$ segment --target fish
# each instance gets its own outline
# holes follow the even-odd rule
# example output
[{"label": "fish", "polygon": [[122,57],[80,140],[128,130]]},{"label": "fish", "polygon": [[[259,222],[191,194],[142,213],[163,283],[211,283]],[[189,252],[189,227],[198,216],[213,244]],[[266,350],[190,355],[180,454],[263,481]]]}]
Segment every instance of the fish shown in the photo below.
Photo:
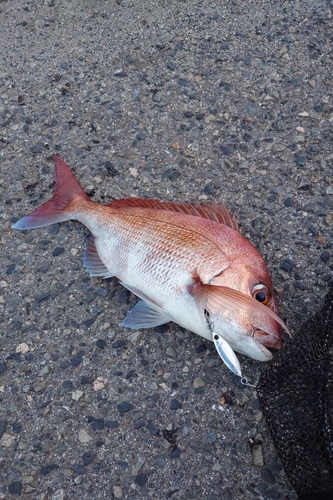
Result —
[{"label": "fish", "polygon": [[12,227],[19,230],[27,230],[72,220],[78,221],[86,226],[91,233],[87,238],[84,256],[84,266],[90,275],[106,278],[117,277],[126,288],[140,299],[123,320],[122,325],[131,329],[152,328],[172,321],[180,326],[213,342],[221,358],[234,373],[242,377],[241,368],[235,351],[259,361],[272,360],[271,348],[278,349],[282,346],[282,328],[289,334],[288,328],[279,316],[277,300],[275,296],[269,271],[263,258],[251,242],[242,235],[235,216],[231,215],[223,203],[178,203],[149,199],[129,198],[112,201],[105,205],[93,201],[84,191],[70,168],[60,156],[53,155],[56,173],[53,197],[32,212],[16,222]]}]

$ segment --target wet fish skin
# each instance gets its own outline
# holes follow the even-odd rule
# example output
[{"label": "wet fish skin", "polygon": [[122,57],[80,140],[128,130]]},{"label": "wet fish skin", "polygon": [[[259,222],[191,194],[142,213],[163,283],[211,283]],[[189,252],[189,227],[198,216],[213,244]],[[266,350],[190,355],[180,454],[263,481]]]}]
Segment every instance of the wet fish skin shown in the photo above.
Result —
[{"label": "wet fish skin", "polygon": [[[123,325],[134,328],[152,327],[171,321],[210,340],[214,331],[223,337],[232,349],[264,362],[273,356],[265,346],[279,348],[281,344],[281,326],[287,330],[286,326],[278,316],[278,309],[269,272],[263,259],[253,245],[239,233],[235,218],[230,215],[223,205],[174,204],[155,200],[117,200],[106,205],[93,202],[83,190],[68,166],[58,155],[53,156],[56,166],[56,181],[53,198],[16,223],[13,227],[20,230],[36,228],[73,219],[83,223],[91,232],[86,248],[84,264],[92,276],[116,276],[131,291],[141,299],[125,319]],[[260,296],[261,303],[252,296]]]}]

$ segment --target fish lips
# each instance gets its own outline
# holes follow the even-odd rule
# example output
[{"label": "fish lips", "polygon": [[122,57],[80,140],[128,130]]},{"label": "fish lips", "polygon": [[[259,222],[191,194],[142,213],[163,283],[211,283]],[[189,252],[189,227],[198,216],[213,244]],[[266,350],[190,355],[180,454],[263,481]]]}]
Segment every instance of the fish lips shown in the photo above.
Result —
[{"label": "fish lips", "polygon": [[253,336],[254,340],[263,346],[267,348],[280,349],[282,346],[282,336],[281,329],[280,329],[274,333],[269,333],[259,329],[258,329],[254,331]]}]

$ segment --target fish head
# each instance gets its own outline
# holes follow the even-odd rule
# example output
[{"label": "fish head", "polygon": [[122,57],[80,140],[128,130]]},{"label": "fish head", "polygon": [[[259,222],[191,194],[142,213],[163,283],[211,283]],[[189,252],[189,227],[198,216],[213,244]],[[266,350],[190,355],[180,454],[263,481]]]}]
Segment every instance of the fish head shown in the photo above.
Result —
[{"label": "fish head", "polygon": [[265,361],[272,359],[270,348],[279,349],[282,345],[282,327],[289,333],[283,321],[279,318],[277,299],[274,293],[271,279],[268,269],[261,256],[255,251],[252,261],[248,257],[245,263],[239,258],[229,262],[224,271],[210,281],[209,285],[202,285],[199,295],[201,299],[201,307],[204,306],[205,321],[209,324],[210,329],[220,335],[226,340],[233,350],[246,355],[256,360]]}]

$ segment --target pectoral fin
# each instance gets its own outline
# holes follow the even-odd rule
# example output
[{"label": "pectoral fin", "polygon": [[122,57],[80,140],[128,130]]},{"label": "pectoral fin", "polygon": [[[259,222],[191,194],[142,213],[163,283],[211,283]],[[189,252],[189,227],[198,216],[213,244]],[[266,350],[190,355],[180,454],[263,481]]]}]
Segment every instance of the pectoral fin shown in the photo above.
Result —
[{"label": "pectoral fin", "polygon": [[[268,307],[255,300],[254,298],[241,292],[225,286],[206,285],[199,281],[195,281],[189,290],[192,296],[196,299],[200,306],[209,312],[213,316],[224,310],[247,310],[251,312],[256,320],[256,327],[265,328],[262,326],[265,318],[270,318],[277,322],[290,335],[289,331],[283,320]],[[261,322],[258,318],[262,318]]]},{"label": "pectoral fin", "polygon": [[242,378],[242,373],[240,364],[238,359],[233,350],[230,346],[221,336],[214,332],[213,333],[213,339],[215,347],[218,353],[222,360],[231,371],[238,376]]},{"label": "pectoral fin", "polygon": [[131,310],[127,315],[121,324],[126,327],[135,329],[146,328],[151,328],[167,323],[171,321],[171,317],[161,308],[149,302],[143,301],[145,300],[140,300]]},{"label": "pectoral fin", "polygon": [[109,269],[104,265],[100,258],[95,245],[94,237],[91,235],[87,237],[86,243],[86,247],[84,257],[84,266],[89,272],[91,276],[101,276],[105,278],[109,278],[113,276]]}]

